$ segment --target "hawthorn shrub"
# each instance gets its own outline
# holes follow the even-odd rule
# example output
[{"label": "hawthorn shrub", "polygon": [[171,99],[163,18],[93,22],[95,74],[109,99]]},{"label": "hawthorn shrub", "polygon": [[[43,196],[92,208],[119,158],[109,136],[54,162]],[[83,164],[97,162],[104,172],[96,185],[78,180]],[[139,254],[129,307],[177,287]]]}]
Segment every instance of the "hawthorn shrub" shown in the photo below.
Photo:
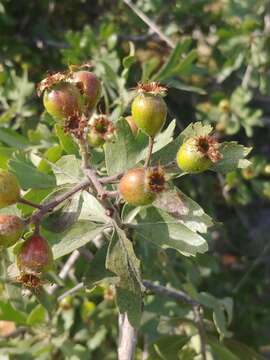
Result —
[{"label": "hawthorn shrub", "polygon": [[[144,281],[141,262],[147,261],[139,248],[149,249],[155,253],[167,248],[175,249],[184,256],[195,256],[208,250],[207,241],[199,234],[206,232],[212,221],[199,205],[175,187],[173,179],[208,170],[217,171],[225,174],[235,168],[244,168],[250,163],[244,158],[250,150],[234,142],[219,142],[213,138],[213,127],[199,123],[192,123],[174,139],[175,122],[171,122],[166,129],[162,130],[166,120],[167,106],[162,97],[167,90],[155,82],[139,83],[132,101],[132,119],[139,131],[135,135],[129,122],[121,117],[113,124],[105,114],[97,114],[95,108],[100,92],[100,83],[91,72],[84,70],[76,71],[70,70],[65,73],[56,73],[43,79],[38,86],[38,94],[43,97],[45,108],[55,121],[55,131],[76,150],[77,156],[70,154],[55,157],[53,150],[59,152],[58,146],[49,153],[56,161],[36,156],[37,168],[33,163],[31,171],[27,173],[27,166],[32,163],[26,152],[21,160],[17,157],[17,165],[10,164],[9,168],[20,180],[22,176],[32,177],[32,184],[24,197],[17,198],[23,215],[30,215],[23,220],[28,228],[20,244],[16,230],[15,262],[7,268],[12,280],[20,283],[34,294],[40,302],[50,310],[44,303],[50,292],[50,273],[54,261],[83,247],[90,241],[101,235],[105,237],[97,246],[97,251],[84,274],[81,286],[89,289],[105,283],[115,289],[115,298],[119,313],[127,318],[130,327],[139,329],[143,312],[143,300],[147,295],[147,289],[157,291],[157,295],[167,290],[148,282],[151,278]],[[212,308],[216,330],[225,337],[230,320],[226,316],[231,317],[232,308],[231,299],[220,300],[211,296],[212,302],[204,298],[204,294],[194,292],[193,296],[184,293],[182,301],[187,303],[195,311],[189,328],[198,333],[202,358],[207,356],[207,340],[200,312],[200,303]],[[14,190],[10,188],[12,173],[3,170],[0,202],[5,205],[14,204]],[[38,204],[34,202],[36,187],[40,187],[40,180],[45,187],[46,181],[50,182],[50,189],[43,192]],[[5,237],[9,236],[9,228],[2,227],[3,250],[15,242],[6,243]],[[175,340],[189,347],[189,334],[179,334]],[[38,169],[42,162],[48,166],[43,173]],[[121,343],[118,357],[123,359],[129,355],[121,353]],[[44,312],[43,308],[39,306],[31,311]],[[89,258],[93,256],[89,250],[83,248]],[[93,134],[102,140],[93,142]],[[32,212],[28,207],[37,208]],[[15,215],[12,220],[17,225]],[[138,254],[133,250],[136,245]],[[181,291],[178,295],[181,301]],[[76,75],[83,74],[83,78]]]}]

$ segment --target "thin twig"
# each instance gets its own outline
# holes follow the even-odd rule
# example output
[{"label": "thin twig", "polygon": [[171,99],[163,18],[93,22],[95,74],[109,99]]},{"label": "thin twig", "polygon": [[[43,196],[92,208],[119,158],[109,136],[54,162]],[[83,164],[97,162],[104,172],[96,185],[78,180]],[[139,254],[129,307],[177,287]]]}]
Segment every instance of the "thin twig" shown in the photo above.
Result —
[{"label": "thin twig", "polygon": [[249,277],[250,275],[259,264],[260,266],[260,264],[264,257],[270,249],[270,243],[267,243],[262,250],[261,254],[257,257],[249,267],[247,271],[246,271],[244,275],[236,285],[233,290],[232,292],[235,293],[239,292],[240,289],[245,283]]},{"label": "thin twig", "polygon": [[118,360],[130,360],[134,359],[135,350],[137,341],[137,331],[129,322],[127,314],[121,314],[119,313],[118,319],[119,329],[119,333],[118,354]]},{"label": "thin twig", "polygon": [[88,167],[89,168],[84,168],[84,172],[85,174],[91,182],[95,189],[99,198],[102,199],[106,198],[107,194],[107,193],[103,187],[97,176],[95,171],[92,169]]},{"label": "thin twig", "polygon": [[142,356],[142,360],[147,360],[149,356],[149,352],[148,349],[149,343],[147,334],[146,333],[143,337],[143,347]]},{"label": "thin twig", "polygon": [[202,316],[201,318],[200,308],[201,308],[200,304],[189,295],[183,291],[154,284],[147,280],[144,280],[143,283],[146,289],[150,290],[159,295],[166,296],[191,306],[194,314],[194,320],[197,326],[200,338],[201,346],[201,355],[203,360],[206,360],[206,348],[205,331]]},{"label": "thin twig", "polygon": [[245,72],[242,82],[242,87],[245,89],[249,88],[248,87],[249,82],[252,74],[253,68],[251,64],[248,64],[248,65]]},{"label": "thin twig", "polygon": [[19,203],[30,206],[34,208],[41,209],[42,207],[42,205],[31,202],[31,201],[24,198],[20,198],[18,201],[18,203]]},{"label": "thin twig", "polygon": [[154,144],[154,138],[150,136],[149,137],[149,143],[146,156],[145,161],[144,168],[148,168],[150,164],[151,158],[152,153]]},{"label": "thin twig", "polygon": [[90,181],[87,179],[76,185],[71,189],[65,193],[57,196],[56,195],[55,199],[48,203],[41,206],[41,208],[35,212],[34,213],[27,221],[29,223],[34,223],[36,224],[40,222],[43,216],[50,212],[56,207],[64,201],[75,194],[76,193],[87,188],[91,185]]},{"label": "thin twig", "polygon": [[82,282],[78,283],[77,285],[70,289],[66,291],[56,299],[59,301],[60,301],[66,297],[67,296],[75,293],[80,290],[84,288],[84,283]]},{"label": "thin twig", "polygon": [[99,178],[100,183],[103,184],[112,184],[119,181],[122,178],[123,174],[124,173],[120,173],[120,174]]},{"label": "thin twig", "polygon": [[146,289],[151,290],[151,291],[160,295],[165,296],[172,298],[177,301],[179,301],[188,305],[194,306],[198,306],[199,304],[198,302],[194,300],[191,296],[184,292],[183,291],[170,288],[160,285],[153,284],[153,283],[147,280],[144,280],[143,283]]},{"label": "thin twig", "polygon": [[[82,247],[78,249],[79,254],[88,262],[91,262],[93,260],[94,256],[90,251],[91,250],[89,250],[84,247]],[[96,237],[97,238],[99,235]]]},{"label": "thin twig", "polygon": [[79,141],[78,142],[79,148],[82,159],[82,167],[83,169],[87,169],[89,166],[89,158],[88,154],[87,143],[83,140]]},{"label": "thin twig", "polygon": [[152,20],[141,11],[138,7],[133,4],[131,0],[123,0],[125,4],[129,6],[137,15],[142,21],[146,23],[149,27],[154,32],[171,48],[175,48],[175,46],[173,42],[166,36]]},{"label": "thin twig", "polygon": [[[59,274],[59,278],[63,280],[67,277],[71,269],[74,265],[78,259],[80,255],[80,252],[77,250],[75,250],[69,257],[68,259],[61,270]],[[48,290],[47,292],[52,295],[59,286],[58,284],[53,284]]]},{"label": "thin twig", "polygon": [[200,305],[193,305],[194,320],[197,326],[200,338],[200,350],[202,358],[202,360],[206,360],[206,338],[204,326],[202,317],[200,313],[200,309],[201,309]]},{"label": "thin twig", "polygon": [[30,328],[28,327],[20,327],[18,328],[12,332],[7,335],[1,336],[0,335],[0,339],[4,339],[6,340],[18,337],[18,336],[23,335],[27,332],[31,332]]}]

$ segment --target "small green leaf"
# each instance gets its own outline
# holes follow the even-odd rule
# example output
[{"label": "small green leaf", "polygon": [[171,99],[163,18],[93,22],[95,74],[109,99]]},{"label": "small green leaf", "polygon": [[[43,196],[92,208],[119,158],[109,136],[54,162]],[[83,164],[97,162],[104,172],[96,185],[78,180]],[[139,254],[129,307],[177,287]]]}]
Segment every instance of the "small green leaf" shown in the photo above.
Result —
[{"label": "small green leaf", "polygon": [[135,52],[135,48],[133,43],[131,42],[129,42],[130,50],[129,55],[123,58],[123,65],[125,69],[129,69],[134,62],[136,61]]},{"label": "small green leaf", "polygon": [[214,306],[213,317],[214,323],[218,332],[220,335],[221,340],[225,337],[230,337],[234,334],[233,333],[227,330],[227,320],[225,315],[224,308],[220,302],[219,301],[215,307]]},{"label": "small green leaf", "polygon": [[65,184],[70,183],[70,184],[79,182],[81,181],[83,177],[83,173],[81,169],[81,164],[80,160],[75,157],[75,155],[64,155],[66,156],[62,156],[60,160],[59,160],[55,163],[50,163],[51,166],[53,171],[56,178],[57,185],[61,185]]},{"label": "small green leaf", "polygon": [[190,339],[186,336],[178,335],[167,335],[161,337],[149,346],[149,355],[146,360],[174,360],[179,358],[178,355],[181,349],[186,345],[189,340]]},{"label": "small green leaf", "polygon": [[40,324],[45,321],[46,313],[46,312],[45,308],[41,305],[39,304],[31,311],[27,318],[27,325],[32,326],[42,325]]},{"label": "small green leaf", "polygon": [[51,167],[48,162],[49,161],[53,163],[54,163],[58,160],[59,160],[62,154],[62,147],[59,145],[55,145],[46,150],[45,154],[44,152],[44,157],[40,162],[37,168],[38,168],[38,170],[42,172],[47,173],[51,171]]},{"label": "small green leaf", "polygon": [[64,132],[63,127],[58,124],[55,124],[55,132],[64,151],[68,154],[73,154],[78,155],[79,153],[78,145],[73,141],[72,137]]},{"label": "small green leaf", "polygon": [[17,150],[14,148],[10,148],[2,146],[0,146],[0,168],[8,169],[8,161],[12,156],[12,154]]},{"label": "small green leaf", "polygon": [[264,360],[266,359],[251,348],[247,346],[247,345],[233,339],[226,339],[225,338],[224,343],[228,349],[238,356],[239,359],[252,360]]},{"label": "small green leaf", "polygon": [[[122,119],[117,122],[117,138],[115,142],[106,144],[105,149],[105,156],[107,169],[109,175],[119,174],[131,168],[139,162],[145,158],[146,153],[148,144],[148,140],[147,136],[142,133],[134,137],[126,120]],[[161,133],[157,137],[154,144],[153,153],[158,152],[173,140],[172,138],[175,126],[175,121],[172,121],[168,127]]]},{"label": "small green leaf", "polygon": [[17,107],[16,104],[12,104],[14,105],[12,106],[2,114],[1,113],[0,119],[0,123],[5,123],[11,121],[15,116],[17,111]]},{"label": "small green leaf", "polygon": [[89,193],[85,191],[84,193],[83,191],[83,203],[81,211],[79,218],[79,220],[85,220],[104,223],[110,223],[111,219],[111,218],[106,215],[106,210],[96,198],[96,197]]},{"label": "small green leaf", "polygon": [[225,174],[234,170],[237,168],[244,168],[250,165],[250,161],[244,158],[249,154],[252,149],[239,144],[235,142],[225,142],[221,144],[221,145],[219,150],[222,156],[221,160],[214,164],[211,168],[213,171],[220,172]]},{"label": "small green leaf", "polygon": [[36,168],[29,158],[25,154],[20,152],[16,152],[9,161],[9,168],[12,173],[16,176],[22,188],[25,189],[35,188],[38,189],[51,187],[55,186],[55,180],[54,176],[42,173]]},{"label": "small green leaf", "polygon": [[153,80],[158,81],[162,81],[174,75],[175,74],[175,70],[183,58],[181,56],[187,51],[191,44],[191,39],[189,38],[182,42],[183,43],[178,43],[174,49],[171,53],[169,58],[166,63],[162,66],[158,73],[154,75]]},{"label": "small green leaf", "polygon": [[213,131],[213,127],[212,126],[208,124],[204,125],[204,124],[200,122],[196,122],[188,125],[188,127],[184,129],[181,134],[184,140],[191,137],[204,136],[208,135]]},{"label": "small green leaf", "polygon": [[212,351],[215,356],[218,356],[218,359],[223,360],[242,360],[221,343],[214,339],[210,338],[208,338],[208,342],[211,347]]},{"label": "small green leaf", "polygon": [[108,249],[108,245],[106,244],[101,248],[99,249],[90,263],[89,266],[84,274],[84,282],[85,286],[90,288],[99,283],[108,279],[110,282],[114,279],[115,282],[116,280],[115,274],[108,270],[107,270],[105,266]]},{"label": "small green leaf", "polygon": [[20,311],[17,310],[12,307],[11,304],[5,302],[0,300],[0,320],[11,321],[13,321],[18,324],[25,324],[26,322],[26,315]]},{"label": "small green leaf", "polygon": [[155,206],[161,209],[166,211],[175,218],[177,219],[191,230],[195,232],[206,233],[208,228],[213,225],[211,219],[198,204],[178,189],[174,188],[175,189],[169,190],[164,192],[159,195],[154,203]]},{"label": "small green leaf", "polygon": [[23,149],[27,148],[30,144],[28,140],[17,132],[12,129],[2,128],[0,128],[0,142],[1,142],[11,147],[19,149]]},{"label": "small green leaf", "polygon": [[142,308],[142,299],[141,288],[142,288],[140,276],[140,262],[135,255],[132,244],[125,234],[124,231],[116,226],[116,229],[109,246],[106,262],[106,268],[117,275],[120,278],[116,288],[117,305],[121,314],[126,313],[131,324],[135,327],[139,327],[140,323]]},{"label": "small green leaf", "polygon": [[[78,220],[82,205],[83,200],[82,199],[81,193],[76,193],[73,197],[69,198],[51,213],[44,217],[42,221],[42,226],[46,229],[53,232],[57,233],[65,231],[69,228]],[[59,192],[55,192],[54,195],[58,195],[63,192],[64,194],[66,191],[66,189],[61,189]]]},{"label": "small green leaf", "polygon": [[70,253],[75,250],[83,246],[96,237],[105,227],[88,221],[84,221],[80,220],[67,231],[60,236],[56,236],[56,233],[51,233],[44,231],[45,237],[54,240],[55,243],[52,247],[54,258],[55,259],[59,258]]},{"label": "small green leaf", "polygon": [[148,241],[163,248],[173,248],[177,250],[181,253],[187,256],[193,256],[199,253],[205,253],[208,249],[207,241],[195,232],[191,231],[188,227],[165,212],[151,207],[147,208],[142,210],[137,217],[137,224],[133,226],[135,231],[142,240],[143,241]]},{"label": "small green leaf", "polygon": [[105,158],[107,170],[109,175],[113,175],[121,173],[134,166],[141,158],[140,153],[146,148],[148,141],[147,137],[141,133],[135,138],[131,131],[130,127],[125,119],[122,119],[117,122],[116,127],[116,131],[117,135],[114,143],[107,143],[105,147]]}]

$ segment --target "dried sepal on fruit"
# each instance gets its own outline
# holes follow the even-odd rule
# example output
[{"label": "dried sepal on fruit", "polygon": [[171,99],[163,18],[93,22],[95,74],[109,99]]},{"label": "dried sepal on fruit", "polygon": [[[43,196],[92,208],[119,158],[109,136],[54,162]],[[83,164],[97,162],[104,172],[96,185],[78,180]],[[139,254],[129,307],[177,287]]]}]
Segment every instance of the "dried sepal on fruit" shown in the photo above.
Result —
[{"label": "dried sepal on fruit", "polygon": [[45,90],[49,90],[50,89],[56,84],[63,82],[67,82],[67,81],[69,77],[69,72],[55,72],[57,73],[52,73],[47,75],[40,83],[38,83],[36,88],[37,94],[40,97]]},{"label": "dried sepal on fruit", "polygon": [[160,167],[154,167],[146,169],[142,168],[137,168],[129,170],[121,179],[119,185],[119,191],[124,200],[129,203],[135,206],[150,205],[155,199],[157,194],[164,190],[166,186],[166,180],[164,170]]},{"label": "dried sepal on fruit", "polygon": [[167,87],[163,86],[158,82],[153,82],[145,83],[139,82],[137,85],[136,89],[138,93],[146,93],[155,95],[166,96],[167,92]]},{"label": "dried sepal on fruit", "polygon": [[150,137],[155,137],[161,130],[165,123],[167,114],[167,106],[163,98],[166,93],[166,88],[161,86],[159,83],[152,82],[144,84],[139,83],[137,89],[137,95],[134,99],[131,106],[132,114],[133,119],[138,128],[139,128]]},{"label": "dried sepal on fruit", "polygon": [[22,234],[24,227],[24,222],[18,216],[12,215],[0,215],[0,251],[1,249],[2,248],[6,248],[14,245],[20,238]]},{"label": "dried sepal on fruit", "polygon": [[207,136],[202,136],[192,137],[188,139],[181,145],[176,158],[179,168],[183,171],[193,173],[197,173],[202,172],[210,168],[212,164],[217,162],[221,159],[221,155],[219,151],[220,144],[218,142],[214,137],[206,135]]},{"label": "dried sepal on fruit", "polygon": [[163,192],[166,188],[166,175],[164,169],[160,166],[155,166],[146,169],[146,185],[148,189],[152,192],[156,194]]},{"label": "dried sepal on fruit", "polygon": [[102,114],[94,116],[93,116],[89,122],[89,128],[87,138],[88,142],[91,147],[97,147],[101,146],[107,141],[111,141],[114,137],[115,129],[112,122],[109,119],[106,115]]},{"label": "dried sepal on fruit", "polygon": [[86,132],[88,124],[88,122],[87,117],[83,114],[79,116],[77,115],[72,116],[65,120],[64,125],[64,131],[69,134],[73,135],[75,137],[80,140],[83,140],[85,137]]},{"label": "dried sepal on fruit", "polygon": [[34,274],[25,273],[21,273],[16,279],[16,282],[20,283],[27,288],[32,289],[37,289],[41,287],[44,283],[44,281],[38,276]]}]

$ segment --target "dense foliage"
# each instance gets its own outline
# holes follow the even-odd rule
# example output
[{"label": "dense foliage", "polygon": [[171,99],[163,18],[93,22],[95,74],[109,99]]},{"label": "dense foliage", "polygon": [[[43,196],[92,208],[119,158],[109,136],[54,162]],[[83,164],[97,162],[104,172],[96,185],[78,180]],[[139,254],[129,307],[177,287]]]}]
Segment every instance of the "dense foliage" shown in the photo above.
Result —
[{"label": "dense foliage", "polygon": [[[270,11],[267,0],[182,0],[112,1],[107,0],[25,1],[0,0],[0,38],[1,44],[0,73],[0,244],[2,248],[0,262],[0,359],[116,359],[118,343],[118,312],[127,314],[129,322],[138,332],[135,359],[260,359],[267,356],[269,345],[269,234],[270,165],[269,161]],[[73,113],[56,114],[46,99],[52,89],[47,89],[38,97],[35,90],[36,84],[54,72],[62,72],[68,70],[67,98],[72,98],[76,107],[75,128]],[[167,96],[158,100],[151,109],[151,118],[156,108],[157,130],[146,126],[140,120],[150,113],[137,110],[135,86],[139,83],[159,82],[168,89]],[[87,102],[81,88],[70,83],[81,66],[95,74],[102,84],[102,93],[98,88],[93,103]],[[196,146],[199,138],[207,147],[203,164],[200,153],[193,165],[181,144]],[[37,272],[29,271],[33,262],[31,239],[37,243],[43,257]],[[130,195],[128,173],[139,167],[138,190]],[[145,184],[152,181],[151,195],[145,195]],[[62,79],[52,90],[63,91]],[[154,146],[150,157],[147,133]],[[85,123],[89,118],[88,135],[84,137]],[[177,296],[165,291],[172,288],[179,290]],[[101,95],[94,116],[91,111]],[[131,112],[137,123],[130,126]],[[23,240],[19,240],[24,226]],[[214,132],[215,140],[208,138]]]}]

